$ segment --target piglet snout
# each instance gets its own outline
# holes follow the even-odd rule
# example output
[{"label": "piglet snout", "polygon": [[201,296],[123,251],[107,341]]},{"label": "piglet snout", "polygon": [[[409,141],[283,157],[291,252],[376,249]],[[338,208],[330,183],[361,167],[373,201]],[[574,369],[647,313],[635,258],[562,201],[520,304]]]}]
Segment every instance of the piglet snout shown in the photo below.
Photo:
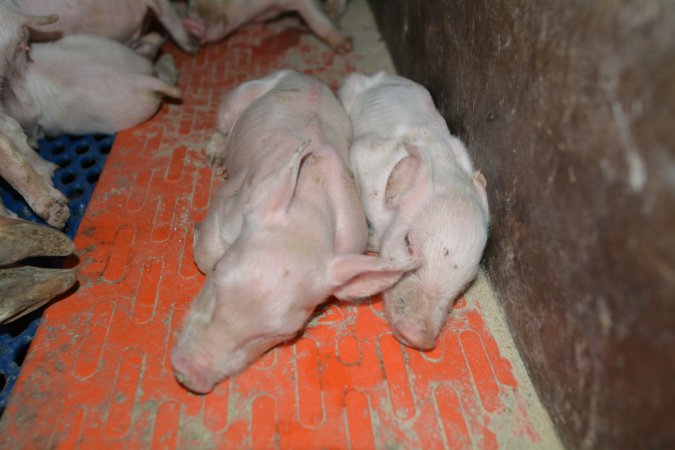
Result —
[{"label": "piglet snout", "polygon": [[432,350],[435,346],[435,334],[426,327],[411,321],[405,320],[399,320],[394,323],[393,330],[395,337],[404,345],[422,350]]},{"label": "piglet snout", "polygon": [[188,357],[175,348],[171,354],[171,362],[175,377],[179,384],[191,391],[197,394],[206,394],[212,391],[217,383],[217,381],[214,381],[204,369],[197,366],[192,358]]}]

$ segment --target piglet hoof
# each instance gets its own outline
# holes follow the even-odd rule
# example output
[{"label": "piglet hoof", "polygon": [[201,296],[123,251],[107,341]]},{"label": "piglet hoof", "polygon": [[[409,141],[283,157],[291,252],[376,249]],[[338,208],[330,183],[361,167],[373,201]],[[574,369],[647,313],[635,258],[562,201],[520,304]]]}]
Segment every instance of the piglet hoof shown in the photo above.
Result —
[{"label": "piglet hoof", "polygon": [[199,43],[203,44],[205,41],[206,29],[204,21],[199,18],[191,16],[189,16],[183,19],[183,24],[185,28]]},{"label": "piglet hoof", "polygon": [[211,167],[222,168],[224,164],[225,151],[226,147],[227,135],[217,131],[212,134],[207,143],[205,151],[207,161]]},{"label": "piglet hoof", "polygon": [[335,45],[333,47],[334,51],[339,54],[345,54],[351,52],[353,49],[353,45],[351,37],[347,37]]},{"label": "piglet hoof", "polygon": [[58,229],[63,228],[70,216],[70,212],[67,197],[60,195],[49,202],[43,212],[36,211],[48,224]]},{"label": "piglet hoof", "polygon": [[173,56],[167,53],[160,56],[155,65],[155,72],[157,73],[157,77],[166,83],[172,86],[175,86],[177,82],[179,76],[179,72],[174,61]]},{"label": "piglet hoof", "polygon": [[185,46],[184,49],[189,53],[193,55],[196,55],[199,51],[201,46],[200,44],[200,40],[196,37],[194,35],[190,34],[188,38],[188,42]]},{"label": "piglet hoof", "polygon": [[145,35],[132,44],[132,48],[133,48],[135,52],[149,59],[154,60],[159,52],[160,47],[164,44],[165,40],[159,33],[153,32]]}]

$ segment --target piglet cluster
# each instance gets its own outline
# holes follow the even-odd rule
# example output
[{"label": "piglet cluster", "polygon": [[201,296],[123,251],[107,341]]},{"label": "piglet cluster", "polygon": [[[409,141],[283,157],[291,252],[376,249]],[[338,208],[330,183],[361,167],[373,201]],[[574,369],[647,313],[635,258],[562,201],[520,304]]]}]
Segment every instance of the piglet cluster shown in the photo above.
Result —
[{"label": "piglet cluster", "polygon": [[[246,23],[264,21],[290,11],[297,11],[312,30],[338,52],[351,51],[351,40],[328,18],[317,0],[276,1],[272,0],[193,0],[188,5],[167,0],[0,0],[0,173],[24,198],[37,215],[56,228],[62,228],[70,216],[67,198],[53,187],[52,177],[55,166],[40,159],[32,149],[40,137],[62,134],[112,133],[135,126],[151,117],[158,109],[163,98],[180,99],[182,93],[176,86],[179,74],[170,54],[158,55],[165,38],[155,32],[145,33],[149,17],[154,17],[182,50],[195,54],[201,45],[224,38]],[[327,0],[326,11],[336,18],[344,9],[346,0]],[[9,214],[2,208],[0,214]]]},{"label": "piglet cluster", "polygon": [[[164,98],[179,100],[182,94],[176,86],[179,74],[171,55],[159,53],[165,39],[157,32],[146,32],[149,18],[154,17],[158,25],[164,28],[179,47],[190,53],[196,53],[201,45],[224,38],[240,26],[252,21],[263,21],[289,11],[297,11],[313,31],[339,52],[350,51],[351,42],[324,13],[317,0],[278,1],[270,0],[194,0],[189,5],[168,0],[0,0],[0,175],[24,198],[35,213],[55,228],[63,228],[70,216],[68,199],[53,186],[52,177],[56,166],[40,158],[34,150],[40,137],[66,134],[112,133],[135,126],[154,115]],[[74,281],[74,271],[62,271],[45,278],[37,268],[2,268],[12,258],[0,258],[0,297],[3,309],[11,310],[7,317],[16,318],[15,310],[28,310],[68,288]],[[16,247],[33,248],[40,255],[52,255],[55,249],[39,236],[57,234],[55,230],[40,230],[40,226],[21,223],[0,202],[0,242],[5,250]],[[326,5],[328,12],[335,18],[344,10],[345,0],[329,0]],[[36,229],[35,234],[15,232],[23,229]]]},{"label": "piglet cluster", "polygon": [[[215,197],[204,220],[196,230],[194,254],[197,265],[206,276],[205,284],[190,308],[170,358],[178,381],[193,392],[208,393],[224,378],[237,374],[269,349],[300,334],[315,308],[332,296],[343,301],[355,300],[384,291],[386,314],[395,335],[403,344],[422,349],[432,348],[454,300],[476,274],[486,240],[489,217],[484,177],[474,170],[463,143],[451,135],[425,88],[409,80],[384,73],[369,77],[355,73],[346,80],[340,92],[341,105],[327,86],[308,76],[290,71],[279,71],[259,80],[246,82],[226,95],[220,108],[215,131],[206,146],[207,161],[224,169],[227,178]],[[378,257],[363,255],[365,249],[380,253]]]},{"label": "piglet cluster", "polygon": [[[52,13],[60,7],[57,3],[22,1],[21,5],[26,10],[51,15],[31,15],[19,9],[9,0],[0,0],[0,155],[0,173],[26,200],[33,210],[49,224],[57,228],[63,227],[70,215],[67,198],[53,187],[52,176],[55,166],[41,159],[32,148],[40,137],[62,134],[113,133],[145,121],[157,111],[163,96],[180,98],[181,92],[175,86],[178,73],[169,55],[163,55],[154,62],[149,57],[155,57],[163,40],[157,35],[149,35],[139,40],[143,45],[136,51],[112,39],[88,34],[69,34],[53,42],[29,44],[29,29],[49,28],[57,24],[58,16]],[[102,92],[116,92],[115,96],[101,95]],[[63,8],[72,12],[75,8]],[[80,29],[65,21],[75,29]]]},{"label": "piglet cluster", "polygon": [[[332,296],[341,301],[356,301],[384,291],[385,312],[393,333],[402,344],[421,349],[432,349],[454,301],[476,274],[488,234],[489,215],[485,178],[474,169],[464,144],[452,136],[426,89],[410,80],[381,72],[371,77],[355,73],[345,80],[337,98],[328,87],[316,79],[287,69],[241,85],[224,96],[214,132],[205,146],[206,160],[226,176],[203,222],[195,227],[194,260],[207,279],[191,306],[170,357],[177,381],[196,393],[209,393],[220,381],[241,371],[272,347],[299,336],[316,307]],[[139,124],[156,113],[163,98],[181,99],[176,85],[179,74],[170,55],[159,53],[164,40],[157,32],[143,34],[149,12],[183,50],[194,53],[200,45],[221,40],[249,21],[265,21],[291,10],[299,13],[310,29],[337,52],[351,51],[351,39],[332,22],[344,9],[346,0],[326,0],[323,9],[318,0],[195,0],[183,5],[164,0],[51,0],[0,0],[0,173],[52,227],[62,227],[69,215],[67,199],[51,185],[53,165],[39,158],[32,148],[41,136],[58,134],[111,133]],[[0,222],[12,237],[24,228],[11,220]],[[73,251],[63,246],[50,252]],[[0,206],[0,216],[10,214]]]}]

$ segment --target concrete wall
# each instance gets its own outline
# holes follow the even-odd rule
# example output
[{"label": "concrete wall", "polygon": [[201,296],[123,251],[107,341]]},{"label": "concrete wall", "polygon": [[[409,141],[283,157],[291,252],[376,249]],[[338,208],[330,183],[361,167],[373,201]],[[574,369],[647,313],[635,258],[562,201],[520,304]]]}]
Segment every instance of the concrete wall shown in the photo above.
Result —
[{"label": "concrete wall", "polygon": [[675,3],[669,0],[563,1],[488,0],[484,1],[369,0],[400,73],[428,86],[452,131],[465,140],[479,169],[486,175],[494,220],[485,262],[526,366],[565,444],[570,448],[675,448]]}]

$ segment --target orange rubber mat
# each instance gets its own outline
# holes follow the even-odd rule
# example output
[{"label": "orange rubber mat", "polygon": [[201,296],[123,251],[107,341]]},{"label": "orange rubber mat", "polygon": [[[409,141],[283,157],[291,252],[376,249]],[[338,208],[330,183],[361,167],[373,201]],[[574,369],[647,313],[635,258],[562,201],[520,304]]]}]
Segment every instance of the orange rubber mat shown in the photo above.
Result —
[{"label": "orange rubber mat", "polygon": [[219,100],[226,91],[239,83],[287,66],[317,76],[335,89],[346,74],[361,67],[364,57],[357,49],[345,57],[335,55],[292,18],[277,23],[246,28],[223,43],[203,49],[195,58],[167,45],[181,71],[182,104],[166,104],[152,120],[118,136],[75,240],[79,259],[79,290],[48,308],[0,425],[0,439],[6,448],[169,448],[350,448],[354,449],[385,448],[497,448],[506,436],[531,445],[541,440],[528,414],[510,362],[500,354],[497,343],[486,328],[478,302],[470,298],[460,300],[434,351],[423,353],[401,346],[392,336],[384,319],[380,297],[359,305],[330,302],[319,309],[301,338],[272,350],[243,373],[223,383],[209,396],[196,396],[181,388],[174,380],[168,359],[175,333],[204,279],[192,260],[192,225],[204,217],[210,198],[221,181],[205,164],[202,148],[214,125]]}]

